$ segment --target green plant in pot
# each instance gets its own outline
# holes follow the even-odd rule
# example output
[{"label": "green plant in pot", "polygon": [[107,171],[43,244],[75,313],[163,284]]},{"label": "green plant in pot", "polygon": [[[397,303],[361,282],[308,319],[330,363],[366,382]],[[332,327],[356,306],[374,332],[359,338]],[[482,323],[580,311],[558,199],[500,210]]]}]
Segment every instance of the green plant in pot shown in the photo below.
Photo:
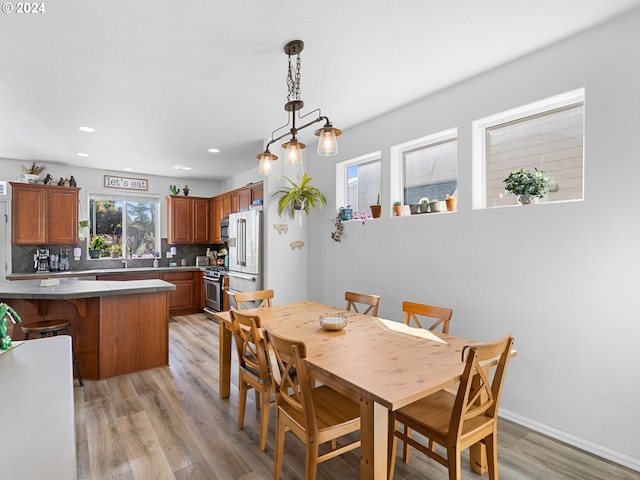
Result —
[{"label": "green plant in pot", "polygon": [[298,183],[287,177],[283,177],[292,185],[281,188],[270,196],[282,195],[278,201],[278,213],[281,217],[284,211],[287,210],[291,219],[295,218],[295,212],[304,210],[308,216],[311,208],[326,205],[326,199],[324,195],[318,188],[310,184],[312,178],[305,172]]},{"label": "green plant in pot", "polygon": [[379,218],[381,215],[381,203],[380,194],[379,192],[377,198],[377,202],[375,205],[371,205],[370,207],[373,219],[374,218]]},{"label": "green plant in pot", "polygon": [[105,243],[103,239],[100,235],[96,235],[92,241],[89,247],[89,254],[90,258],[100,258],[105,247]]},{"label": "green plant in pot", "polygon": [[107,248],[107,250],[110,254],[112,258],[117,258],[121,256],[123,246],[120,244],[116,244],[114,243]]},{"label": "green plant in pot", "polygon": [[512,171],[504,181],[506,191],[516,195],[520,204],[527,204],[534,203],[536,199],[542,198],[547,193],[549,185],[548,179],[545,172],[536,168],[532,171],[521,169]]}]

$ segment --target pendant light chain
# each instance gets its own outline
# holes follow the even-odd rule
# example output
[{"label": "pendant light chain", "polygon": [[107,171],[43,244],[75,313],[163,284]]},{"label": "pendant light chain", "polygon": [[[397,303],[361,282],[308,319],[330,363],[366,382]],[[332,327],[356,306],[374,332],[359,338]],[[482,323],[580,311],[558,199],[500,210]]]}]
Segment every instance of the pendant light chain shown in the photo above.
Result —
[{"label": "pendant light chain", "polygon": [[288,90],[287,101],[296,100],[300,99],[301,61],[300,53],[298,54],[296,59],[295,76],[294,76],[292,63],[290,55],[288,58],[288,63],[289,61],[288,70],[287,82]]}]

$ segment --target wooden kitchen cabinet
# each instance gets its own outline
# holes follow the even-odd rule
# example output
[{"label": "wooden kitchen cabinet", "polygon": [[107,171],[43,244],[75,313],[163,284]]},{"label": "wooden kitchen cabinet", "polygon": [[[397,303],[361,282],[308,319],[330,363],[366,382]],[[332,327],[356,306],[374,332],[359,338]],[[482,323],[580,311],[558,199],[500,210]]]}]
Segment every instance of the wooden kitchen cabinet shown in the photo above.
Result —
[{"label": "wooden kitchen cabinet", "polygon": [[167,243],[174,244],[209,243],[210,239],[209,199],[201,197],[169,196],[167,199],[168,224],[167,228],[168,234]]},{"label": "wooden kitchen cabinet", "polygon": [[12,183],[12,240],[14,244],[35,245],[41,244],[58,245],[69,245],[78,243],[78,193],[81,188],[17,183]]},{"label": "wooden kitchen cabinet", "polygon": [[251,203],[256,200],[261,199],[263,199],[263,184],[264,183],[261,182],[254,184],[251,187]]},{"label": "wooden kitchen cabinet", "polygon": [[223,199],[220,195],[211,199],[211,209],[210,207],[211,223],[210,227],[211,235],[211,243],[216,244],[222,244],[223,242],[221,238],[220,222],[223,217]]},{"label": "wooden kitchen cabinet", "polygon": [[168,306],[170,315],[184,315],[202,312],[202,301],[203,289],[202,272],[199,270],[191,270],[189,271],[161,272],[153,272],[145,273],[135,272],[129,273],[125,272],[112,274],[103,274],[95,276],[97,280],[110,281],[120,281],[141,280],[160,279],[175,285],[177,290],[168,291]]},{"label": "wooden kitchen cabinet", "polygon": [[222,196],[223,204],[223,214],[222,218],[228,218],[230,213],[232,213],[231,210],[231,195],[232,194],[228,193]]}]

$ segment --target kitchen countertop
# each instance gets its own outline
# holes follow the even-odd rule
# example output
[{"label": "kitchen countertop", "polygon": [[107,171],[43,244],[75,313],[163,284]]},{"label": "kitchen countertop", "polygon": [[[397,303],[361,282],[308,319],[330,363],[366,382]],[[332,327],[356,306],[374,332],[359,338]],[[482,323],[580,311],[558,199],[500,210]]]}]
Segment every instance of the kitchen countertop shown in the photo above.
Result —
[{"label": "kitchen countertop", "polygon": [[159,268],[145,267],[115,268],[107,269],[76,270],[48,272],[15,273],[7,275],[7,280],[22,280],[39,278],[67,278],[88,276],[107,275],[113,274],[142,273],[188,271],[203,271],[209,267],[197,266],[178,266],[174,267],[157,267]]},{"label": "kitchen countertop", "polygon": [[158,279],[122,281],[109,281],[85,280],[70,278],[62,278],[57,286],[40,286],[40,280],[7,281],[0,283],[0,299],[16,299],[61,300],[135,294],[150,293],[176,290],[175,285]]}]

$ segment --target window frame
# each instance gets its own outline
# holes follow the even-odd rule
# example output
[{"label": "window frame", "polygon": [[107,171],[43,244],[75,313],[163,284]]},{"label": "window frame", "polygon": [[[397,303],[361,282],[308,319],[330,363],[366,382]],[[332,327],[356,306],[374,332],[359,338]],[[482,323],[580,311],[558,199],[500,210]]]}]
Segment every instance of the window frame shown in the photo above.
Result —
[{"label": "window frame", "polygon": [[[486,206],[486,199],[486,130],[499,125],[523,119],[532,116],[581,103],[584,109],[584,119],[586,116],[585,87],[573,90],[487,116],[472,122],[472,209],[500,208],[500,206]],[[585,151],[585,140],[584,136],[585,124],[583,120],[583,142],[582,163],[583,167],[582,186],[582,198],[578,199],[552,201],[547,203],[560,203],[570,201],[584,201]]]},{"label": "window frame", "polygon": [[[92,200],[120,201],[123,202],[122,215],[122,237],[125,238],[126,233],[127,202],[143,202],[155,203],[156,207],[156,218],[154,231],[155,239],[154,251],[157,257],[160,254],[162,246],[161,231],[161,223],[162,207],[161,196],[156,194],[149,194],[132,191],[130,195],[124,192],[120,193],[102,192],[88,192],[87,197],[87,204],[89,224],[89,231],[91,231],[92,220],[91,203]],[[86,246],[87,252],[91,242],[91,234],[89,234],[85,240]],[[101,257],[93,260],[111,259],[108,257]]]},{"label": "window frame", "polygon": [[[457,142],[459,138],[458,131],[458,127],[454,127],[431,134],[390,147],[390,194],[392,203],[400,199],[405,205],[404,192],[404,184],[402,170],[402,164],[403,154],[408,151],[412,151],[445,142],[454,140]],[[456,183],[458,182],[459,162],[458,157],[456,160]],[[458,186],[455,191],[459,191]]]},{"label": "window frame", "polygon": [[[342,207],[346,207],[346,195],[348,175],[348,168],[352,166],[378,161],[382,162],[382,151],[378,150],[351,159],[336,163],[336,211]],[[383,188],[381,175],[381,182],[380,189]]]}]

